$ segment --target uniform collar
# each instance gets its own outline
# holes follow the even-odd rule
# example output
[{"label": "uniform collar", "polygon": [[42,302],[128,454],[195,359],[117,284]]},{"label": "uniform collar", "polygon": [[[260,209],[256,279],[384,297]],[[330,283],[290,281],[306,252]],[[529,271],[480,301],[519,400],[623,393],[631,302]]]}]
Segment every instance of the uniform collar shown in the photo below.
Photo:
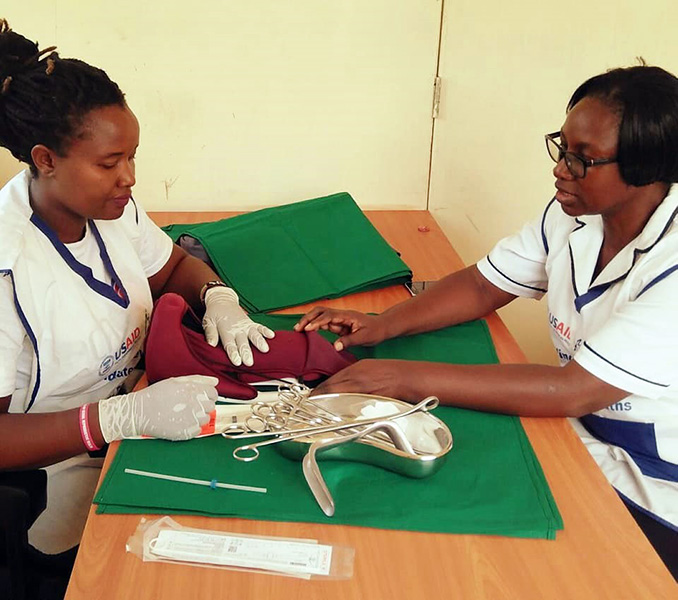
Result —
[{"label": "uniform collar", "polygon": [[32,211],[28,198],[28,188],[31,178],[30,170],[26,169],[15,176],[0,190],[0,270],[11,270],[21,252],[24,234],[28,225]]},{"label": "uniform collar", "polygon": [[129,296],[113,266],[104,242],[94,222],[90,220],[89,225],[96,240],[102,261],[113,281],[111,285],[94,278],[90,268],[78,262],[50,228],[33,211],[29,202],[29,186],[32,176],[28,169],[14,176],[0,191],[0,275],[12,270],[23,250],[24,238],[31,223],[46,236],[70,268],[81,277],[91,289],[125,308],[129,305]]},{"label": "uniform collar", "polygon": [[576,297],[596,290],[595,297],[601,294],[612,284],[625,278],[640,257],[650,251],[669,231],[678,213],[678,184],[672,184],[666,197],[656,209],[640,234],[619,252],[601,272],[595,280],[591,280],[603,240],[602,218],[598,215],[583,216],[575,219],[576,224],[569,236],[569,245],[572,268],[572,278]]},{"label": "uniform collar", "polygon": [[60,241],[57,234],[34,212],[31,217],[31,221],[45,236],[50,242],[69,268],[81,278],[87,286],[95,292],[124,308],[129,306],[130,301],[126,290],[112,263],[105,244],[93,220],[88,220],[87,225],[94,237],[98,247],[100,257],[108,274],[113,282],[109,284],[94,277],[93,273],[90,267],[79,262],[73,255],[64,243]]}]

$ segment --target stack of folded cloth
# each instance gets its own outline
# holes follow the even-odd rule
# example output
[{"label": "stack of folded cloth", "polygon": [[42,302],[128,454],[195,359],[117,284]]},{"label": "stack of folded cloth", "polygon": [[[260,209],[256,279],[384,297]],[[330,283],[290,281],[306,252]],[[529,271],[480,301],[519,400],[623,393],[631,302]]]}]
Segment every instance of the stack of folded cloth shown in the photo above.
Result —
[{"label": "stack of folded cloth", "polygon": [[184,242],[198,254],[203,251],[221,278],[238,293],[241,304],[249,312],[265,312],[302,304],[325,298],[333,298],[405,282],[411,279],[411,271],[368,220],[347,192],[262,210],[215,222],[190,225],[169,225],[163,229],[176,241]]}]

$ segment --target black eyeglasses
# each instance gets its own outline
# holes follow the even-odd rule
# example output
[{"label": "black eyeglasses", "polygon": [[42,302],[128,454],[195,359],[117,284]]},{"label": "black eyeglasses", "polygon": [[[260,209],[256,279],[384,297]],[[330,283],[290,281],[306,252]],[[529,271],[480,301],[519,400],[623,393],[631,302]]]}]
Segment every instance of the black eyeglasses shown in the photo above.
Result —
[{"label": "black eyeglasses", "polygon": [[565,151],[561,145],[555,140],[561,136],[560,132],[550,133],[545,135],[546,146],[549,154],[553,161],[557,163],[564,159],[567,167],[571,174],[576,178],[584,178],[588,168],[617,162],[617,158],[599,159],[594,159],[586,158],[576,153]]}]

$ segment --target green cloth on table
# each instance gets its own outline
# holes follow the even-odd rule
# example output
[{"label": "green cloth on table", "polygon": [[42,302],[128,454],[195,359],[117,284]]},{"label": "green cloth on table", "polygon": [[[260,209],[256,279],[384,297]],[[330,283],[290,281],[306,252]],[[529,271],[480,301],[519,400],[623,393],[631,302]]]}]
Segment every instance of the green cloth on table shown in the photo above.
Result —
[{"label": "green cloth on table", "polygon": [[[483,321],[475,321],[423,334],[391,339],[373,347],[352,347],[347,350],[360,359],[368,358],[385,359],[392,358],[461,364],[482,364],[497,363],[498,359],[487,324]],[[252,314],[252,318],[274,330],[291,330],[301,317],[300,315]],[[319,331],[320,335],[333,342],[338,336],[326,331]]]},{"label": "green cloth on table", "polygon": [[329,196],[261,210],[210,223],[190,225],[170,225],[163,228],[175,241],[182,235],[192,236],[202,244],[220,277],[238,293],[241,304],[250,312],[265,312],[325,298],[333,298],[405,282],[411,279],[411,271],[368,220],[348,193],[340,193]]},{"label": "green cloth on table", "polygon": [[[334,517],[326,517],[316,503],[303,477],[301,463],[284,458],[272,447],[262,449],[259,459],[246,464],[232,458],[232,450],[243,443],[216,436],[178,443],[155,440],[124,440],[95,498],[99,513],[187,513],[269,520],[347,524],[380,528],[450,533],[467,533],[553,539],[563,523],[542,471],[518,418],[440,406],[432,413],[447,424],[454,438],[454,445],[440,471],[425,479],[411,479],[374,466],[351,462],[320,459],[320,468],[337,505]],[[431,333],[392,340],[371,349],[350,349],[356,353],[383,358],[427,359],[461,363],[496,363],[496,356],[485,322],[479,321]],[[151,479],[123,473],[126,468],[268,488],[267,494],[226,490]],[[288,329],[298,320],[298,316],[257,315],[277,329]]]}]

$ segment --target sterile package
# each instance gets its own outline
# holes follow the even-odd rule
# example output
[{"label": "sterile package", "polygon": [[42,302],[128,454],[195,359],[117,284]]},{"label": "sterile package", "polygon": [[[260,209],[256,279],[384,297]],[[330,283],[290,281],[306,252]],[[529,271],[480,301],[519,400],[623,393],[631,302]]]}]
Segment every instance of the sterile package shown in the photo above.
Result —
[{"label": "sterile package", "polygon": [[183,527],[169,516],[153,520],[142,518],[137,529],[127,542],[126,549],[146,562],[160,562],[279,575],[308,579],[350,579],[353,573],[354,549],[344,546],[321,544],[317,540],[259,536]]}]

